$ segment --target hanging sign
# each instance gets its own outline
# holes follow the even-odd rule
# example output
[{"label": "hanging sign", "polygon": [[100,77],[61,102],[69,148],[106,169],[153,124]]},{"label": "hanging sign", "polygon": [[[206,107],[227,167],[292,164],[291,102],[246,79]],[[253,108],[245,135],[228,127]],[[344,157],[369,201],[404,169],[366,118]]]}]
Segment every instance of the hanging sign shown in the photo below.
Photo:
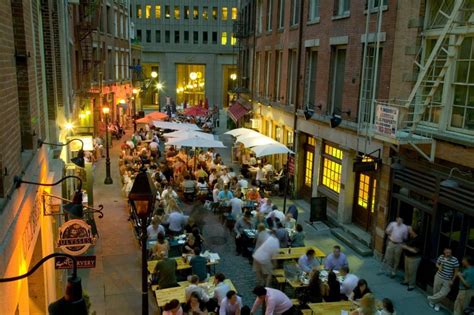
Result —
[{"label": "hanging sign", "polygon": [[74,219],[66,222],[60,227],[59,232],[59,237],[57,245],[62,251],[68,254],[75,256],[81,255],[87,251],[91,245],[95,244],[95,238],[92,232],[91,226],[84,221],[79,219]]},{"label": "hanging sign", "polygon": [[290,176],[294,176],[295,174],[295,160],[293,156],[289,156],[288,161],[288,168]]},{"label": "hanging sign", "polygon": [[[77,268],[80,269],[84,269],[95,268],[96,266],[96,256],[77,256],[76,258],[77,264]],[[67,257],[55,257],[55,269],[73,269],[73,261],[71,258]]]},{"label": "hanging sign", "polygon": [[399,109],[391,106],[382,105],[378,104],[376,110],[375,127],[375,131],[380,134],[382,134],[389,137],[394,138],[396,137],[397,129],[398,125]]}]

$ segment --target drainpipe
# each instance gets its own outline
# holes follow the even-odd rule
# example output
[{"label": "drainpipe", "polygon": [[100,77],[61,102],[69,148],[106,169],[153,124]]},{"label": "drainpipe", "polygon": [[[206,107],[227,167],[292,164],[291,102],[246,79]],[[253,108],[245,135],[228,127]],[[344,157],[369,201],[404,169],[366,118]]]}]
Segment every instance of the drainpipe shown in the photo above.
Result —
[{"label": "drainpipe", "polygon": [[[298,34],[297,69],[296,68],[297,73],[294,110],[293,117],[293,150],[295,153],[295,157],[296,159],[296,153],[297,145],[296,141],[297,137],[297,122],[298,118],[297,114],[300,95],[300,90],[299,85],[301,73],[301,66],[302,56],[304,53],[304,49],[302,49],[303,23],[304,8],[305,0],[297,0],[300,1],[299,24]],[[287,176],[286,180],[284,200],[283,207],[283,212],[287,213],[286,212],[286,206],[288,190],[289,182],[290,178],[289,173],[289,160],[290,156],[289,152],[287,156],[286,171]],[[295,194],[295,184],[294,184],[292,193]],[[295,173],[296,175],[296,169],[297,163],[295,158]],[[297,181],[294,178],[294,183]],[[301,102],[304,103],[304,100]]]}]

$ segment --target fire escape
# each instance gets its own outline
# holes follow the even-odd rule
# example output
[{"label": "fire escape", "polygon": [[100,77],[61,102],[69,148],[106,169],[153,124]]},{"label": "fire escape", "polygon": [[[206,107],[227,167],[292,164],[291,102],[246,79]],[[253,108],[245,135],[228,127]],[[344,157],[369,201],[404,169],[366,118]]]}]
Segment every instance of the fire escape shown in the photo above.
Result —
[{"label": "fire escape", "polygon": [[[383,110],[389,112],[393,110],[389,115],[397,116],[397,128],[394,136],[387,137],[387,133],[381,132],[380,123],[377,118],[371,120],[372,128],[370,135],[378,139],[391,143],[396,146],[405,145],[410,145],[431,162],[435,160],[436,141],[432,138],[432,134],[420,125],[428,119],[430,111],[441,109],[447,105],[442,102],[444,80],[447,72],[454,66],[466,33],[473,31],[474,21],[474,5],[472,0],[457,0],[451,1],[441,0],[444,2],[432,21],[443,21],[437,29],[436,36],[432,37],[429,45],[425,42],[415,58],[414,66],[417,73],[415,82],[407,100],[391,100],[385,101],[377,100],[372,103],[371,113]],[[431,149],[428,155],[417,145],[421,144],[430,145]],[[422,36],[427,36],[431,28],[431,24],[423,31]]]},{"label": "fire escape", "polygon": [[[92,87],[92,82],[100,82],[99,73],[100,75],[100,65],[103,61],[103,49],[99,56],[100,49],[98,40],[94,38],[97,34],[100,19],[101,9],[101,0],[80,0],[79,5],[79,22],[76,27],[76,40],[79,53],[79,65],[80,69],[77,69],[79,73],[78,94],[81,106],[83,106],[83,101],[89,99],[94,94],[100,93],[100,85],[97,89]],[[98,46],[93,47],[94,41]]]}]

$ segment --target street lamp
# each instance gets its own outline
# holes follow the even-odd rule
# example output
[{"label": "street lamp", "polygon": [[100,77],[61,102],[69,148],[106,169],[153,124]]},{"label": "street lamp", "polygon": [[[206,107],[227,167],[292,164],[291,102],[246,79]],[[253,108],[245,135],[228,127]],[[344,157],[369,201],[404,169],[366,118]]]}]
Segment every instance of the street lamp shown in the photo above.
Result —
[{"label": "street lamp", "polygon": [[81,280],[77,275],[77,261],[75,257],[71,255],[63,253],[52,253],[43,258],[37,263],[25,274],[8,278],[0,278],[0,283],[17,281],[30,276],[42,265],[49,259],[57,257],[65,257],[72,260],[73,264],[73,271],[72,276],[69,277],[64,297],[52,303],[48,307],[48,311],[50,315],[59,315],[63,314],[78,315],[87,315],[88,313],[87,306],[83,298]]},{"label": "street lamp", "polygon": [[141,226],[141,236],[142,258],[142,315],[148,315],[148,296],[147,273],[147,222],[148,218],[153,211],[156,198],[156,189],[151,176],[147,173],[145,168],[142,166],[140,172],[136,177],[129,194],[129,202],[132,208],[132,209],[141,220],[140,224]]},{"label": "street lamp", "polygon": [[80,167],[83,168],[85,167],[84,152],[83,147],[84,149],[84,143],[81,139],[77,138],[73,138],[75,139],[71,139],[65,143],[52,143],[46,142],[40,139],[37,140],[37,144],[39,148],[44,144],[54,146],[65,146],[69,144],[74,141],[78,141],[81,142],[81,147],[78,152],[77,157],[71,159],[71,162]]},{"label": "street lamp", "polygon": [[110,172],[110,165],[109,146],[109,133],[108,129],[109,121],[109,115],[110,109],[107,107],[103,107],[102,109],[104,116],[105,114],[106,134],[106,177],[104,181],[104,184],[108,185],[113,183]]},{"label": "street lamp", "polygon": [[162,90],[164,86],[163,87],[163,83],[159,82],[158,82],[156,86],[157,89],[161,91]]},{"label": "street lamp", "polygon": [[158,77],[158,73],[156,71],[152,71],[151,73],[151,77],[154,79],[156,79]]}]

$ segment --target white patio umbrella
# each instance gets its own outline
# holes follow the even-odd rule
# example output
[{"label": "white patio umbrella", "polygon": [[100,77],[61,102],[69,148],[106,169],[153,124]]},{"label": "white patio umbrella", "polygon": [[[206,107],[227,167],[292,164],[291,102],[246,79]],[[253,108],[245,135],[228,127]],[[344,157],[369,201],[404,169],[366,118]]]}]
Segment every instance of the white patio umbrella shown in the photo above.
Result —
[{"label": "white patio umbrella", "polygon": [[178,123],[174,122],[158,121],[153,121],[153,125],[158,128],[164,129],[179,130],[193,130],[197,131],[201,130],[197,125],[188,123]]},{"label": "white patio umbrella", "polygon": [[233,135],[231,136],[237,137],[241,135],[255,134],[260,135],[260,133],[254,130],[246,128],[238,128],[226,132],[223,134],[229,135]]},{"label": "white patio umbrella", "polygon": [[215,139],[213,134],[206,133],[188,129],[186,130],[178,130],[173,132],[165,133],[163,136],[166,138],[186,138],[190,136],[195,136],[200,137],[206,139],[213,140]]},{"label": "white patio umbrella", "polygon": [[276,143],[278,144],[271,144],[256,146],[253,147],[252,150],[256,155],[257,159],[259,157],[278,154],[281,154],[294,153],[284,145],[280,143]]},{"label": "white patio umbrella", "polygon": [[280,143],[268,137],[261,135],[260,135],[256,137],[245,138],[243,139],[237,138],[236,141],[241,143],[247,148],[249,148],[257,146],[273,144],[278,144]]},{"label": "white patio umbrella", "polygon": [[172,138],[168,140],[167,144],[171,145],[182,146],[180,147],[207,148],[225,148],[224,144],[220,141],[211,139],[205,139],[195,135],[193,136],[186,137],[180,138]]}]

